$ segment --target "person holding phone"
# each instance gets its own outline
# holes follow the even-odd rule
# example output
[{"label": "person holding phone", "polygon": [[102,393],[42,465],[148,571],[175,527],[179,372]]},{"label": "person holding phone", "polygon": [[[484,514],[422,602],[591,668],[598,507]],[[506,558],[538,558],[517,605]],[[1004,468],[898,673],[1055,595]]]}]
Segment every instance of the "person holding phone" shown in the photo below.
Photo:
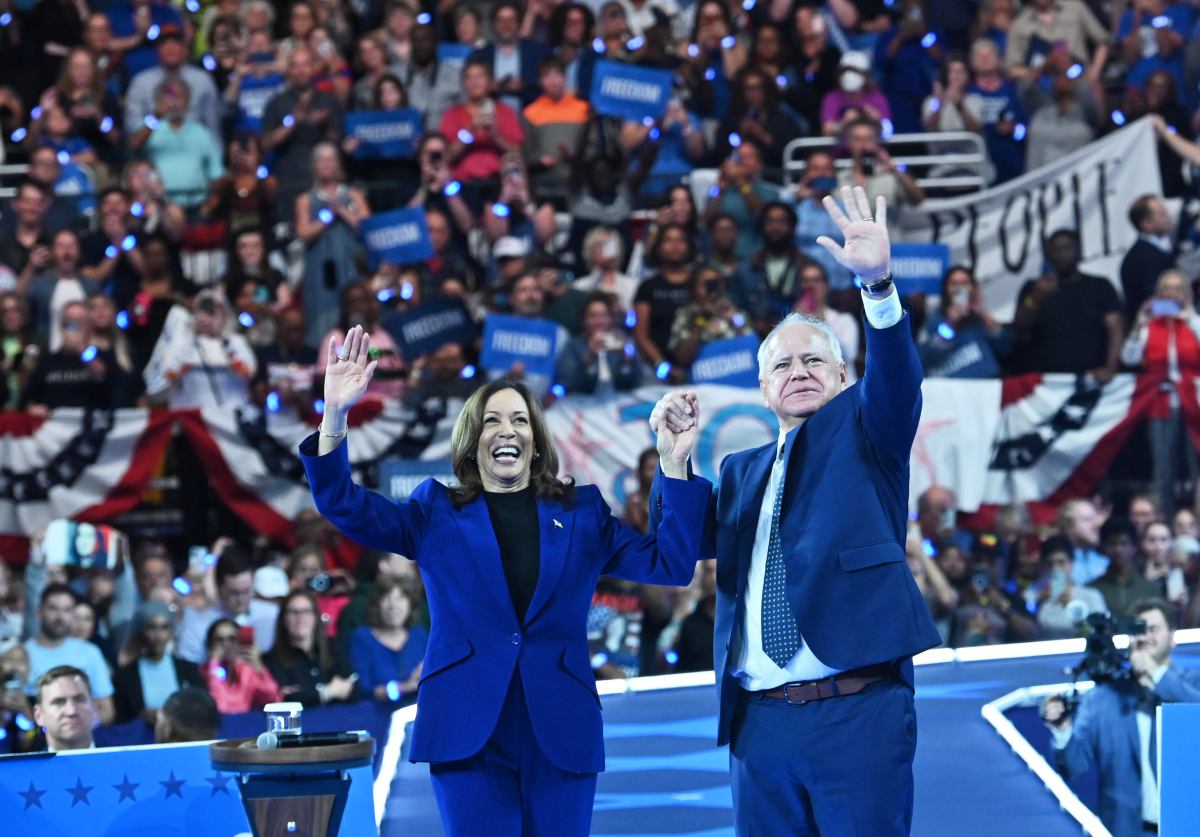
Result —
[{"label": "person holding phone", "polygon": [[1159,276],[1152,296],[1142,304],[1121,352],[1121,361],[1128,366],[1140,367],[1157,381],[1158,392],[1147,423],[1149,433],[1155,485],[1163,511],[1169,516],[1180,504],[1177,491],[1182,483],[1193,483],[1200,472],[1196,448],[1185,428],[1180,406],[1180,385],[1200,373],[1200,316],[1196,311],[1191,284],[1182,272],[1171,268]]},{"label": "person holding phone", "polygon": [[968,378],[998,378],[1001,372],[999,357],[1006,353],[1010,342],[1001,327],[992,320],[983,307],[977,281],[969,267],[958,265],[950,268],[943,277],[940,293],[940,315],[927,319],[918,340],[918,352],[927,377]]},{"label": "person holding phone", "polygon": [[220,712],[224,714],[246,713],[260,708],[268,703],[280,701],[282,697],[280,688],[270,671],[265,667],[260,650],[255,642],[252,628],[240,626],[232,619],[220,618],[210,626],[205,637],[206,659],[199,669],[205,685],[214,699]]},{"label": "person holding phone", "polygon": [[1091,586],[1077,585],[1073,580],[1073,550],[1069,541],[1060,535],[1045,540],[1041,547],[1041,559],[1049,568],[1047,582],[1040,592],[1037,618],[1041,639],[1057,639],[1078,636],[1080,632],[1078,627],[1091,613],[1103,613],[1108,611],[1103,595]]}]

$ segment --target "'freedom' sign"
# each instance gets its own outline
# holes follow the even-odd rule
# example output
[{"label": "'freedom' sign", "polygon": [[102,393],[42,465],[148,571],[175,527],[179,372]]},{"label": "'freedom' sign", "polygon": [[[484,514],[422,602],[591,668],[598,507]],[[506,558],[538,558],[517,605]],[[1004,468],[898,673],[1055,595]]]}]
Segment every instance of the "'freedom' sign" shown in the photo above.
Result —
[{"label": "'freedom' sign", "polygon": [[607,60],[596,61],[590,93],[591,105],[600,114],[633,121],[656,120],[664,113],[671,93],[672,75],[669,71],[644,68]]},{"label": "'freedom' sign", "polygon": [[553,321],[504,315],[489,314],[485,322],[484,338],[480,362],[482,367],[490,371],[506,372],[516,363],[522,363],[528,374],[552,379],[555,369],[558,324]]},{"label": "'freedom' sign", "polygon": [[949,265],[949,247],[943,243],[898,243],[894,242],[891,247],[890,270],[899,292],[903,295],[918,293],[933,295],[940,294],[942,279]]},{"label": "'freedom' sign", "polygon": [[433,249],[429,239],[424,210],[414,208],[397,210],[373,216],[363,221],[359,228],[368,256],[369,268],[374,271],[382,261],[399,266],[423,261],[433,256]]},{"label": "'freedom' sign", "polygon": [[469,343],[477,337],[477,329],[461,300],[435,300],[412,310],[391,315],[383,320],[382,325],[391,335],[399,350],[406,360],[414,360],[422,354],[433,351],[448,343]]},{"label": "'freedom' sign", "polygon": [[691,367],[691,378],[694,383],[721,384],[752,388],[758,386],[757,352],[759,347],[759,339],[752,334],[710,342],[702,347]]},{"label": "'freedom' sign", "polygon": [[422,116],[419,110],[408,108],[387,111],[355,111],[347,113],[345,118],[347,135],[360,141],[353,154],[356,159],[391,159],[412,157],[415,153],[415,144],[422,131]]}]

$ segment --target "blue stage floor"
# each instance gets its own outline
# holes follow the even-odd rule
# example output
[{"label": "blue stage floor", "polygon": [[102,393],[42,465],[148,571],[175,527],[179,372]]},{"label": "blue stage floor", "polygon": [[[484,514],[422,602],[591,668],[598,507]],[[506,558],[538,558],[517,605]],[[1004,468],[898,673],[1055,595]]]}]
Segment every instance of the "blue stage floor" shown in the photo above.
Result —
[{"label": "blue stage floor", "polygon": [[[1060,656],[918,666],[917,701],[919,736],[915,766],[916,791],[913,833],[919,837],[1011,837],[1016,834],[1043,837],[1078,837],[1082,830],[980,715],[982,705],[1024,686],[1064,682],[1063,668],[1078,662],[1078,654]],[[606,837],[673,835],[677,837],[733,837],[727,749],[715,747],[715,697],[711,686],[623,693],[603,697],[608,770],[599,778],[592,833]],[[399,762],[380,825],[382,837],[442,835],[426,766]],[[1200,648],[1176,654],[1182,664],[1200,665]]]}]

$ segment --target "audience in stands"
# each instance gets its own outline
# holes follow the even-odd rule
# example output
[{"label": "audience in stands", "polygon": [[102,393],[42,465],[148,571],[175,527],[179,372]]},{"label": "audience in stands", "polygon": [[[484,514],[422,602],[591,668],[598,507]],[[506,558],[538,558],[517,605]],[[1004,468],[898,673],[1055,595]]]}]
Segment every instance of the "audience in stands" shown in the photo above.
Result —
[{"label": "audience in stands", "polygon": [[399,578],[391,575],[381,575],[373,585],[366,602],[365,624],[355,629],[350,638],[350,658],[362,693],[380,701],[413,701],[419,683],[428,635],[425,628],[416,623],[418,613],[411,586]]},{"label": "audience in stands", "polygon": [[205,686],[222,713],[242,713],[261,709],[265,704],[279,701],[283,698],[279,686],[264,663],[252,629],[239,626],[233,619],[221,617],[211,624],[205,636],[206,659],[199,667]]},{"label": "audience in stands", "polygon": [[38,675],[33,695],[33,720],[43,730],[46,751],[56,752],[94,748],[93,731],[95,721],[102,718],[93,699],[89,677],[85,671],[67,664],[59,664]]}]

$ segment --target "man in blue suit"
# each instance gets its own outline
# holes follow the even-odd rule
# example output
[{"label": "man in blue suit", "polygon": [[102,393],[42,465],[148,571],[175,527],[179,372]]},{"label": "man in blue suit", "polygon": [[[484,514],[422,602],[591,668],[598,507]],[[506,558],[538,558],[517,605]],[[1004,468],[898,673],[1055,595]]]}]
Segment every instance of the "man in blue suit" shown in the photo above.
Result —
[{"label": "man in blue suit", "polygon": [[547,48],[538,41],[518,37],[522,12],[521,5],[515,0],[502,0],[492,8],[491,21],[495,41],[472,53],[469,60],[486,62],[491,68],[497,97],[519,113],[540,95],[539,70],[540,61],[548,54]]},{"label": "man in blue suit", "polygon": [[[817,240],[862,281],[867,323],[866,375],[849,388],[837,338],[822,320],[791,314],[770,333],[759,350],[759,389],[781,425],[778,441],[729,456],[722,465],[704,550],[718,562],[714,652],[719,701],[719,743],[730,743],[735,826],[738,835],[906,835],[910,830],[913,793],[912,765],[916,736],[911,656],[941,641],[905,561],[909,457],[920,414],[922,373],[908,323],[890,280],[886,206],[880,197],[873,218],[865,191],[842,189],[843,210],[828,196],[824,204],[846,239],[843,248],[824,236]],[[696,404],[693,393],[675,393],[661,400],[651,421],[676,429],[689,429]]]},{"label": "man in blue suit", "polygon": [[1171,656],[1174,645],[1168,606],[1160,600],[1145,600],[1132,607],[1136,619],[1145,620],[1146,631],[1134,638],[1130,658],[1131,679],[1100,683],[1083,695],[1073,719],[1066,711],[1062,697],[1048,699],[1042,713],[1052,732],[1051,763],[1067,778],[1078,776],[1095,766],[1100,776],[1098,816],[1114,837],[1129,837],[1158,831],[1159,807],[1155,705],[1166,702],[1200,702],[1200,671],[1172,666]]}]

